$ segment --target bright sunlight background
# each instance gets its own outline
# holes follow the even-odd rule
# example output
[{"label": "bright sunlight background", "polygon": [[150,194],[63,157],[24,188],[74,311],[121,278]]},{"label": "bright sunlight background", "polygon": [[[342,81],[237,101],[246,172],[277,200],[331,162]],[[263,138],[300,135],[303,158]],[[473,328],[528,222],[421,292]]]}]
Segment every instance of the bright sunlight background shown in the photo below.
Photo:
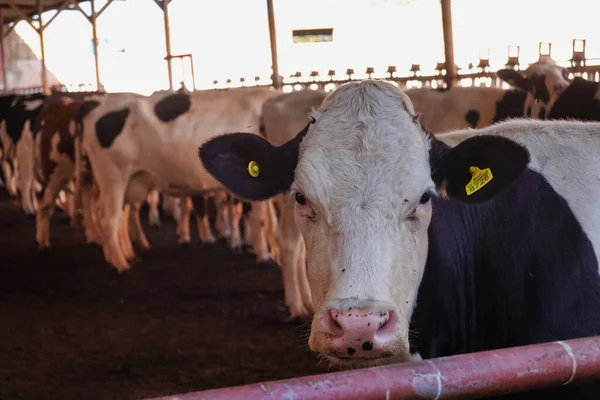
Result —
[{"label": "bright sunlight background", "polygon": [[[400,74],[406,74],[412,63],[420,63],[424,74],[431,73],[437,62],[444,60],[440,0],[274,0],[278,41],[280,72],[285,78],[299,70],[305,76],[315,69],[325,76],[331,68],[341,75],[349,67],[361,74],[368,65],[384,73],[388,65],[396,65]],[[557,60],[568,60],[571,56],[572,38],[587,38],[587,58],[600,57],[600,38],[596,21],[600,13],[600,2],[585,0],[562,2],[543,0],[453,0],[455,55],[457,65],[466,69],[469,63],[477,64],[480,52],[485,53],[490,49],[492,70],[501,67],[506,62],[508,44],[521,45],[521,63],[528,63],[537,60],[539,41],[552,42],[552,57]],[[256,75],[266,80],[271,74],[271,67],[266,4],[266,0],[173,0],[170,9],[173,54],[193,53],[197,88],[213,88],[213,80],[238,82],[241,76],[251,83]],[[168,87],[162,13],[152,0],[115,1],[99,19],[98,26],[101,79],[107,91],[129,91],[147,94]],[[67,11],[60,15],[45,32],[46,53],[48,70],[65,85],[95,84],[95,77],[91,38],[91,26],[81,14],[75,11]],[[292,29],[333,28],[333,43],[292,43]],[[15,30],[39,58],[39,37],[28,24],[20,22]],[[174,80],[177,88],[185,73],[189,80],[189,67],[174,61]],[[54,11],[43,14],[47,21]],[[89,9],[89,4],[83,3],[82,8]]]}]

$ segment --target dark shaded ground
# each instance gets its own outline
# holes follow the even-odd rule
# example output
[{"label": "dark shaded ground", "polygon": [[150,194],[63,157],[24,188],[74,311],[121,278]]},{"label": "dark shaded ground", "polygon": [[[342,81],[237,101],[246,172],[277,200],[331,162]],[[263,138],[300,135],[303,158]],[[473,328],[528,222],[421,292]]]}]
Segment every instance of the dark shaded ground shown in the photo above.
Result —
[{"label": "dark shaded ground", "polygon": [[306,346],[307,327],[283,322],[285,315],[280,272],[275,266],[257,265],[249,255],[232,255],[223,243],[206,250],[197,245],[189,249],[180,249],[176,242],[174,223],[170,220],[159,230],[146,229],[154,249],[127,273],[120,275],[105,263],[98,247],[84,245],[83,234],[70,228],[59,214],[54,217],[51,236],[53,251],[40,255],[35,244],[35,219],[26,219],[2,191],[0,198],[0,399],[132,399],[186,392],[326,372]]}]

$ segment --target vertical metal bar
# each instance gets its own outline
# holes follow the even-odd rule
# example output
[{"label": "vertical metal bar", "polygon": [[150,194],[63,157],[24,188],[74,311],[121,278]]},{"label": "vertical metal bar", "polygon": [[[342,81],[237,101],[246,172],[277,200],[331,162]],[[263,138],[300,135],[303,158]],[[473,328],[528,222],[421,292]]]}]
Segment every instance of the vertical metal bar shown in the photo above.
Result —
[{"label": "vertical metal bar", "polygon": [[3,9],[0,9],[0,54],[2,65],[1,64],[2,70],[2,77],[3,81],[4,91],[8,91],[7,70],[7,64],[5,52],[4,41],[5,40],[4,29],[5,22]]},{"label": "vertical metal bar", "polygon": [[44,93],[49,95],[49,90],[48,86],[46,68],[46,63],[44,39],[44,26],[42,22],[42,15],[44,8],[44,0],[37,0],[37,6],[39,27],[37,29],[40,41],[41,56],[41,60],[42,72],[41,70],[42,88]]},{"label": "vertical metal bar", "polygon": [[190,62],[193,87],[193,91],[197,90],[196,89],[196,84],[194,68],[194,63],[193,56],[194,55],[190,54]]},{"label": "vertical metal bar", "polygon": [[95,5],[95,0],[90,0],[91,10],[91,17],[90,21],[92,26],[92,35],[94,55],[95,68],[95,72],[97,85],[97,91],[104,91],[104,88],[101,82],[100,77],[99,56],[98,51],[98,47],[97,24],[97,18],[98,16],[96,12]]},{"label": "vertical metal bar", "polygon": [[452,86],[457,76],[454,57],[453,34],[452,23],[451,4],[451,0],[441,0],[443,30],[446,74],[445,79],[448,88]]},{"label": "vertical metal bar", "polygon": [[276,89],[282,88],[281,78],[279,72],[277,49],[276,29],[273,4],[273,0],[267,0],[268,21],[269,25],[270,48],[271,50],[272,65],[273,79],[272,77],[273,85]]},{"label": "vertical metal bar", "polygon": [[170,24],[169,20],[168,7],[171,0],[162,0],[162,7],[164,19],[165,42],[166,44],[166,57],[168,70],[169,84],[170,89],[173,90],[173,77],[172,62],[171,45]]}]

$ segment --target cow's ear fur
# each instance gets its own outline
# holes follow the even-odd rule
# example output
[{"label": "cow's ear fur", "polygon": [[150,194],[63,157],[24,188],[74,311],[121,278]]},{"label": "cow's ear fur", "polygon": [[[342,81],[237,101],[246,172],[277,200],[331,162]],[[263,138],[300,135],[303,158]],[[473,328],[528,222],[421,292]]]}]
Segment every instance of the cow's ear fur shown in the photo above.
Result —
[{"label": "cow's ear fur", "polygon": [[433,179],[439,190],[445,192],[448,197],[468,203],[479,203],[487,201],[510,186],[526,169],[530,160],[530,154],[523,146],[511,140],[498,136],[490,136],[485,135],[472,137],[462,142],[454,148],[450,148],[444,144],[434,139],[430,153]]},{"label": "cow's ear fur", "polygon": [[280,193],[288,191],[294,179],[294,172],[298,161],[299,145],[307,131],[308,125],[302,132],[282,146],[276,147],[260,136],[248,133],[238,133],[228,134],[216,137],[203,144],[199,150],[199,156],[206,170],[227,188],[237,196],[243,199],[255,201],[266,200]]},{"label": "cow's ear fur", "polygon": [[527,91],[531,89],[531,82],[527,79],[519,72],[512,69],[501,69],[497,71],[497,76],[504,81],[510,85]]}]

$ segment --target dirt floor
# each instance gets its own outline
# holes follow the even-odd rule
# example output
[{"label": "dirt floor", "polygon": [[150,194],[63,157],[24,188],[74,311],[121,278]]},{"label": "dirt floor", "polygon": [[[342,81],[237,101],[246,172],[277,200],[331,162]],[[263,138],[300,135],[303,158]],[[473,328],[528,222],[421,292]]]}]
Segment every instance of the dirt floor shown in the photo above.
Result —
[{"label": "dirt floor", "polygon": [[35,219],[26,219],[15,203],[2,193],[0,197],[0,399],[137,399],[325,372],[306,344],[307,326],[286,322],[280,270],[274,265],[257,265],[250,255],[233,255],[222,242],[206,250],[197,243],[187,250],[178,247],[173,220],[164,220],[160,230],[145,228],[153,247],[128,273],[119,274],[104,262],[100,248],[84,244],[83,234],[69,227],[63,215],[55,215],[51,232],[52,250],[45,253],[38,252],[35,241]]}]

